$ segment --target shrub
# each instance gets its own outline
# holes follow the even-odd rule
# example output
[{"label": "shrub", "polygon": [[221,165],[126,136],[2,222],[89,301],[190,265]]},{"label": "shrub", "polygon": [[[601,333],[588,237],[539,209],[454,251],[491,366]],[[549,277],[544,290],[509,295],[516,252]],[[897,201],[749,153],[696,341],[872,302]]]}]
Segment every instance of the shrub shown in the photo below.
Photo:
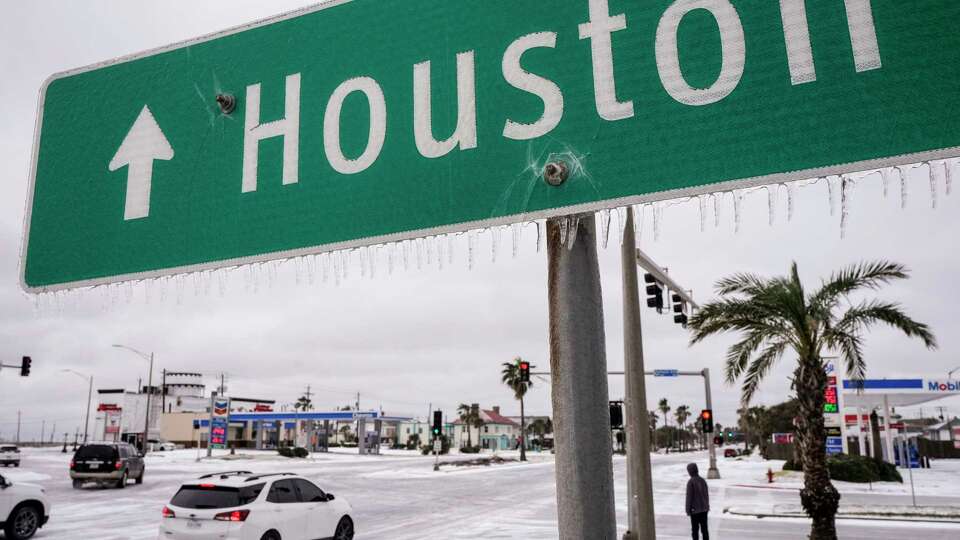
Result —
[{"label": "shrub", "polygon": [[795,461],[791,459],[786,461],[783,466],[782,470],[787,471],[803,471],[802,467],[799,461]]},{"label": "shrub", "polygon": [[882,460],[871,457],[872,458],[866,458],[868,461],[868,465],[873,468],[880,481],[895,482],[901,483],[904,481],[894,465],[887,463]]},{"label": "shrub", "polygon": [[281,447],[277,450],[280,456],[289,458],[293,457],[293,449],[285,446],[286,447]]},{"label": "shrub", "polygon": [[476,454],[480,453],[480,447],[478,446],[468,446],[460,449],[460,453],[469,454]]},{"label": "shrub", "polygon": [[293,456],[299,458],[305,458],[309,456],[309,451],[305,448],[301,447],[297,447],[293,449]]},{"label": "shrub", "polygon": [[857,456],[849,456],[840,454],[827,459],[827,465],[831,479],[841,481],[860,483],[865,483],[879,481],[880,477],[875,467],[872,466],[870,459]]}]

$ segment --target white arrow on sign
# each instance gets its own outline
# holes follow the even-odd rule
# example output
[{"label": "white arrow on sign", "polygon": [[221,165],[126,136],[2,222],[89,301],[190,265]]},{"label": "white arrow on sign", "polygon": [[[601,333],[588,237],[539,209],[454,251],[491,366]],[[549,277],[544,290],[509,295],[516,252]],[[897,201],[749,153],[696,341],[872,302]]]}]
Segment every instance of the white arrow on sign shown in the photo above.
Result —
[{"label": "white arrow on sign", "polygon": [[125,206],[124,220],[132,220],[148,217],[153,169],[153,161],[158,160],[171,160],[174,156],[174,151],[156,121],[149,108],[145,105],[108,166],[110,171],[115,171],[128,165],[128,173]]}]

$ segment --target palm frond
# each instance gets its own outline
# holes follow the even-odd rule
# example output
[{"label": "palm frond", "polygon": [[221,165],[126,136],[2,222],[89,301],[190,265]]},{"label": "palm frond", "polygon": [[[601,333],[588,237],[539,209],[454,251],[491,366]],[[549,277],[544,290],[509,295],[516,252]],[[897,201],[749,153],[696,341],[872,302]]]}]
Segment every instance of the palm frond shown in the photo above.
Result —
[{"label": "palm frond", "polygon": [[769,336],[763,332],[755,331],[747,334],[747,336],[742,340],[729,347],[726,358],[725,371],[725,378],[727,382],[731,384],[736,381],[747,367],[750,359],[757,349],[767,340]]},{"label": "palm frond", "polygon": [[741,400],[742,406],[747,407],[753,398],[760,384],[764,378],[783,355],[789,345],[784,342],[778,342],[770,345],[757,357],[752,361],[744,376]]},{"label": "palm frond", "polygon": [[904,265],[887,261],[875,261],[871,262],[863,262],[849,266],[831,275],[814,295],[811,304],[828,308],[834,306],[839,298],[860,289],[876,290],[882,285],[898,279],[906,279],[909,275],[909,271]]},{"label": "palm frond", "polygon": [[754,274],[744,273],[738,273],[720,280],[715,283],[716,293],[722,296],[739,293],[754,296],[762,294],[766,287],[766,281],[761,277]]},{"label": "palm frond", "polygon": [[864,380],[866,375],[866,364],[863,357],[862,338],[856,334],[839,331],[834,329],[834,330],[824,335],[824,339],[828,346],[840,352],[841,358],[845,364],[847,376],[856,384]]},{"label": "palm frond", "polygon": [[901,331],[908,337],[916,337],[922,340],[927,348],[936,349],[938,345],[935,338],[928,325],[914,320],[905,313],[899,304],[874,300],[863,302],[857,306],[848,310],[837,322],[834,326],[834,330],[841,333],[858,333],[878,323],[883,323]]}]

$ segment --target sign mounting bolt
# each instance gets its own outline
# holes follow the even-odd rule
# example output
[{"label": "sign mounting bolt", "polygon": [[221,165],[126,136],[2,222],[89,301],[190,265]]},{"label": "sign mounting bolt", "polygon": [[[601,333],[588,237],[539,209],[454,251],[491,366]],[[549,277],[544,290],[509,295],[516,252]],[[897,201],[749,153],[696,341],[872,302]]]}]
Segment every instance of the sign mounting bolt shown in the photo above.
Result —
[{"label": "sign mounting bolt", "polygon": [[236,106],[236,98],[231,94],[224,93],[216,95],[216,102],[220,107],[221,111],[225,114],[230,114],[235,110]]},{"label": "sign mounting bolt", "polygon": [[569,178],[569,169],[567,165],[564,161],[548,162],[544,168],[543,175],[546,182],[552,186],[558,186],[564,183]]}]

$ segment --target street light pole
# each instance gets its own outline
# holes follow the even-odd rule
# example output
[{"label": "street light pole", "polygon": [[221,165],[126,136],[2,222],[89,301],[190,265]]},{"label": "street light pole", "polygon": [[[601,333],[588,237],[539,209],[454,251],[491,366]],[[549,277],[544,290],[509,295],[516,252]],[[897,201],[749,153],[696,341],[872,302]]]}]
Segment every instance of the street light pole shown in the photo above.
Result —
[{"label": "street light pole", "polygon": [[83,441],[85,445],[88,441],[89,419],[92,398],[92,391],[93,375],[86,375],[70,369],[64,369],[61,371],[72,373],[88,380],[88,399],[85,418],[85,427]]},{"label": "street light pole", "polygon": [[624,331],[624,352],[627,472],[628,506],[628,529],[623,536],[623,540],[655,540],[656,536],[650,454],[649,420],[646,399],[643,350],[637,265],[634,258],[636,246],[633,209],[629,206],[621,249]]},{"label": "street light pole", "polygon": [[150,411],[150,405],[152,389],[152,380],[154,355],[151,351],[149,355],[131,347],[114,343],[113,347],[125,349],[130,351],[140,356],[149,362],[148,387],[147,385],[145,419],[142,444],[141,450],[144,454],[148,453],[148,442]]}]

